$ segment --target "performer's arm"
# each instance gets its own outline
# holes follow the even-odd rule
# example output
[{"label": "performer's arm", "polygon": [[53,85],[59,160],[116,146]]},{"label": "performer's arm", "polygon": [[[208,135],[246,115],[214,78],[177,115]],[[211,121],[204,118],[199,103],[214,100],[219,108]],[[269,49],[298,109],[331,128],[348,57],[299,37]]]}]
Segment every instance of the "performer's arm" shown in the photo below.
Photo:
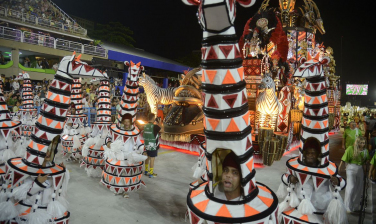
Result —
[{"label": "performer's arm", "polygon": [[28,193],[29,194],[33,195],[43,190],[47,187],[46,181],[49,175],[41,176],[41,174],[39,174],[37,178],[36,177]]}]

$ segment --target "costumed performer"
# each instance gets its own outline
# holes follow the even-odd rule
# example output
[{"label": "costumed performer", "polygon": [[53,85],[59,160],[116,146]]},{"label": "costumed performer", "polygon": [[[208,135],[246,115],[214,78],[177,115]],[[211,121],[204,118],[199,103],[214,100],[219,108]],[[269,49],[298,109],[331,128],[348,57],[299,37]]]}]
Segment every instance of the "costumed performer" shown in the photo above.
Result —
[{"label": "costumed performer", "polygon": [[355,121],[351,121],[349,125],[349,127],[345,128],[343,135],[342,143],[342,147],[343,149],[347,149],[349,147],[354,145],[355,141],[358,136],[362,136],[362,132],[357,128],[356,123]]},{"label": "costumed performer", "polygon": [[96,121],[91,123],[92,131],[89,135],[89,138],[85,142],[82,149],[82,154],[84,157],[80,166],[84,166],[88,176],[93,177],[100,177],[104,166],[104,161],[103,157],[105,140],[108,134],[109,128],[112,124],[111,119],[111,105],[109,85],[109,80],[107,79],[100,80],[100,84],[98,96],[98,107],[96,117]]},{"label": "costumed performer", "polygon": [[[348,223],[346,210],[339,192],[346,186],[346,181],[338,175],[337,165],[329,160],[329,115],[326,80],[323,66],[329,63],[330,59],[327,57],[320,58],[320,53],[313,57],[308,52],[308,60],[302,56],[299,68],[294,72],[294,77],[305,78],[306,83],[305,88],[304,107],[302,123],[302,131],[300,139],[299,156],[289,159],[286,163],[287,169],[287,173],[282,175],[282,183],[279,188],[277,194],[279,198],[286,198],[279,204],[279,220],[286,224],[292,223],[297,224],[302,224],[313,223],[320,224],[324,223],[329,224],[335,224],[339,223],[344,224]],[[330,188],[331,184],[334,189],[332,192]]]},{"label": "costumed performer", "polygon": [[360,210],[360,206],[361,196],[363,191],[365,166],[368,160],[370,159],[368,151],[366,147],[366,137],[362,136],[358,136],[355,141],[354,145],[347,148],[342,158],[339,168],[341,168],[343,162],[347,163],[346,164],[347,185],[345,193],[345,198],[344,202],[347,210],[347,212],[354,212]]},{"label": "costumed performer", "polygon": [[118,115],[115,124],[111,125],[109,135],[106,141],[106,145],[104,154],[105,162],[105,166],[102,173],[101,182],[104,185],[115,194],[122,194],[126,198],[130,197],[127,193],[138,190],[141,186],[146,184],[141,180],[143,173],[143,164],[147,157],[141,154],[144,152],[144,147],[139,138],[140,131],[137,126],[134,125],[136,118],[138,102],[139,86],[139,78],[140,74],[144,69],[140,62],[136,64],[132,62],[124,62],[126,66],[129,66],[127,80],[124,88],[119,110],[117,111]]}]

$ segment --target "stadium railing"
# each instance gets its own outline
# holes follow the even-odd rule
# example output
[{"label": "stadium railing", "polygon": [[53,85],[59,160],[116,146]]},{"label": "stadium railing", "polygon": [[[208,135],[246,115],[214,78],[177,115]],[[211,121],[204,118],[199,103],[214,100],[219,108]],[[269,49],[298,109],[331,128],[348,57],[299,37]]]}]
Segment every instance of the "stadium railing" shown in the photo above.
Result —
[{"label": "stadium railing", "polygon": [[101,47],[83,44],[77,42],[65,40],[64,39],[56,38],[26,31],[22,31],[20,30],[2,26],[0,26],[0,38],[14,41],[26,43],[51,48],[69,51],[76,51],[77,53],[81,53],[107,58],[107,50]]}]

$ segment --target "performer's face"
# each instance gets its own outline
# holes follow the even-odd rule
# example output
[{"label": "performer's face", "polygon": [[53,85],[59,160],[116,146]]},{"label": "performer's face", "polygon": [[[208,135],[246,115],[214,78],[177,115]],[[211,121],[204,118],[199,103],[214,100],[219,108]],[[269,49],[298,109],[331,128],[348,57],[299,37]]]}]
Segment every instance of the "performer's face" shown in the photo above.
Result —
[{"label": "performer's face", "polygon": [[362,141],[359,141],[358,145],[360,149],[364,149],[366,145],[366,141],[364,140],[360,140]]},{"label": "performer's face", "polygon": [[124,127],[124,129],[128,130],[129,129],[131,128],[131,120],[129,119],[124,119],[122,122],[122,123]]},{"label": "performer's face", "polygon": [[350,126],[351,129],[355,129],[356,127],[356,123],[355,122],[351,122],[350,125]]},{"label": "performer's face", "polygon": [[318,151],[313,148],[309,148],[305,150],[304,163],[309,166],[314,167],[318,165],[318,158],[319,154]]},{"label": "performer's face", "polygon": [[238,190],[240,187],[240,174],[238,169],[228,166],[227,166],[223,169],[222,178],[222,182],[224,187],[224,191],[227,192],[232,192]]}]

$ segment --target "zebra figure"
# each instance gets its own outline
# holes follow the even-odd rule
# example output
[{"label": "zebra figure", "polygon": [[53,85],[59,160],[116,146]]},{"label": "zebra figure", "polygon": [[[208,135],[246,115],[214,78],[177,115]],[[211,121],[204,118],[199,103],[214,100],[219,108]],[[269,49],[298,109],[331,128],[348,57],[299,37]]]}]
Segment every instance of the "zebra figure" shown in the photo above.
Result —
[{"label": "zebra figure", "polygon": [[268,127],[274,129],[276,122],[277,116],[282,110],[282,106],[277,97],[275,93],[275,84],[270,74],[271,73],[267,73],[262,76],[261,84],[259,86],[260,92],[256,100],[256,110],[258,113],[259,120],[258,125],[259,128],[264,127]]},{"label": "zebra figure", "polygon": [[157,115],[157,108],[158,104],[167,105],[171,104],[173,103],[173,99],[175,95],[175,92],[177,88],[160,88],[160,87],[156,85],[155,81],[149,76],[144,73],[143,73],[141,77],[139,79],[139,85],[143,87],[147,97],[147,101],[150,107],[151,113],[155,114],[156,117]]}]

